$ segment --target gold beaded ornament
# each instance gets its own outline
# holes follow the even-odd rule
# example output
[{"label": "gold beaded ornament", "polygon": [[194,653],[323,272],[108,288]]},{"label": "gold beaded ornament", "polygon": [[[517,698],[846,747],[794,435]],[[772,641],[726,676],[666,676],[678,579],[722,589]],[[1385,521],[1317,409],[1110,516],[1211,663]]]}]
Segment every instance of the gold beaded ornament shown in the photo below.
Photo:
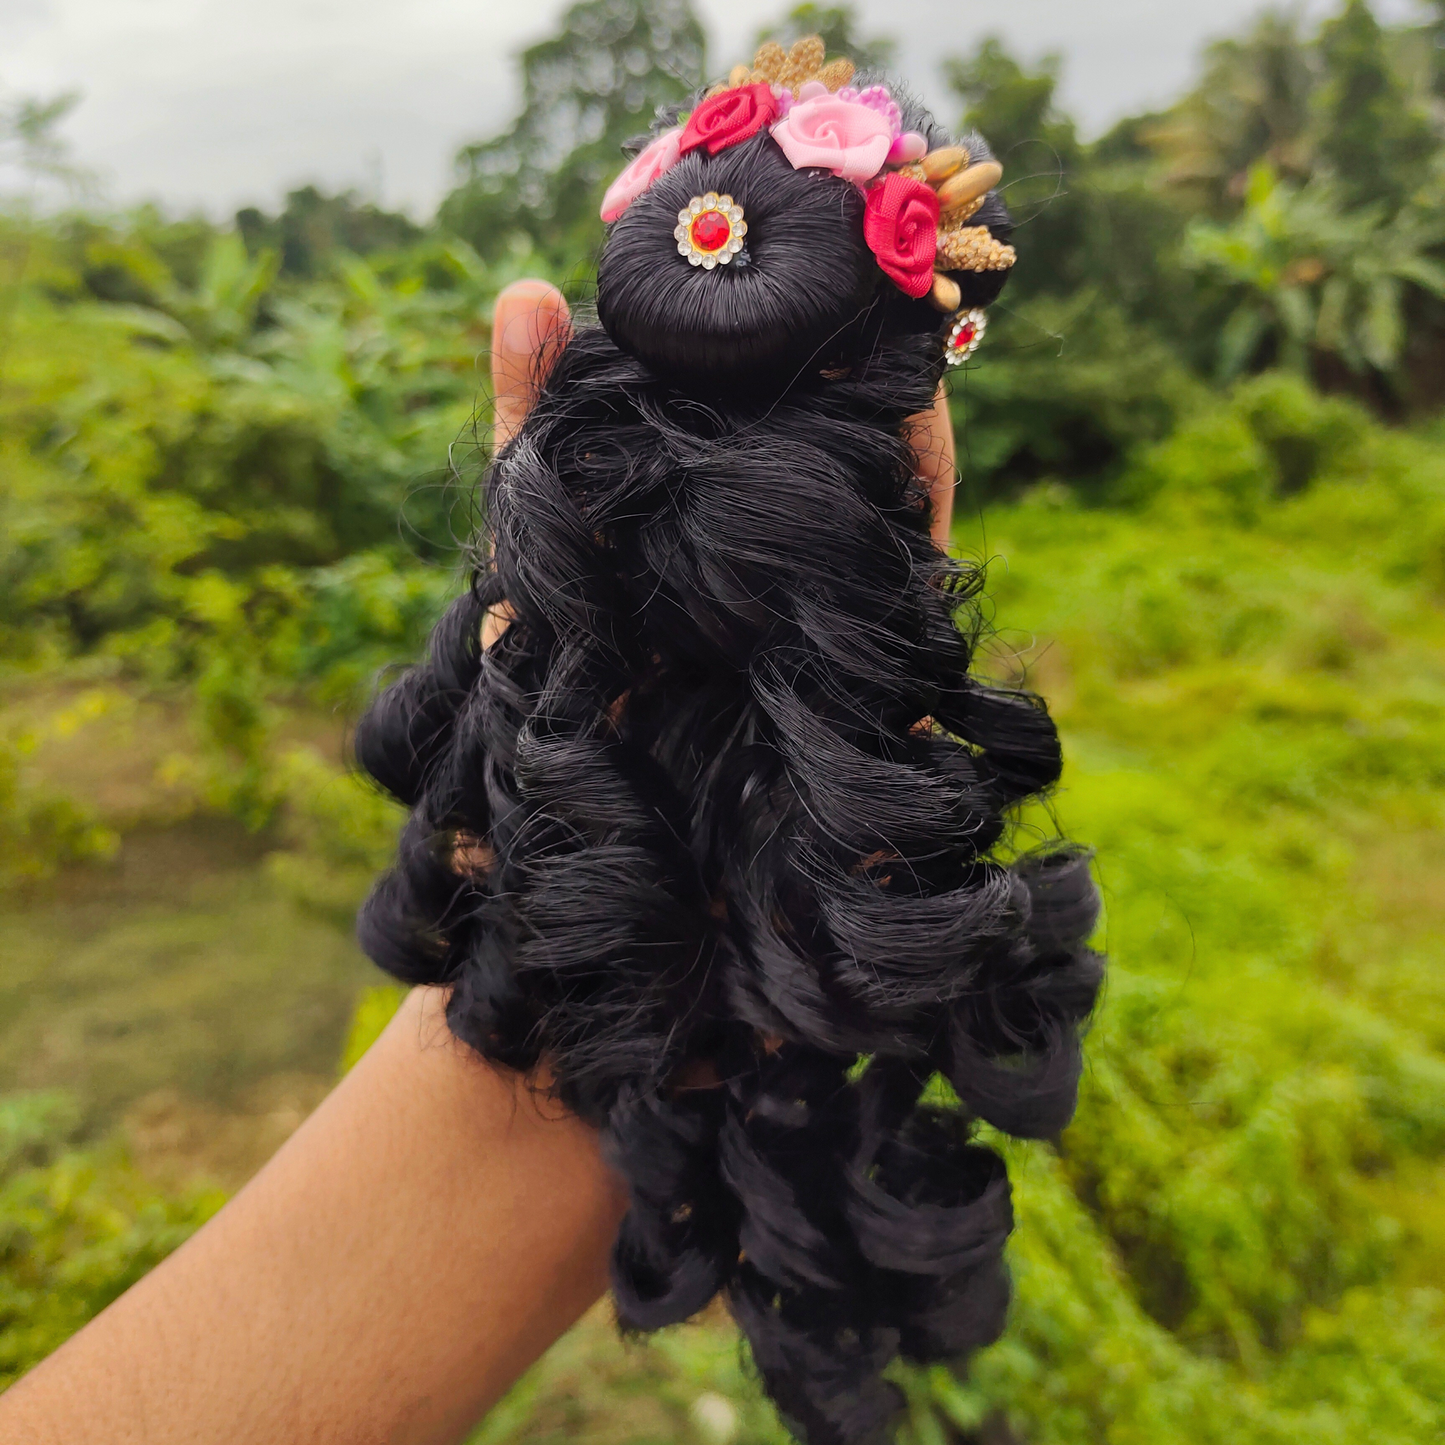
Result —
[{"label": "gold beaded ornament", "polygon": [[1017,254],[1014,248],[997,240],[985,226],[940,230],[938,241],[938,257],[948,263],[948,269],[980,272],[1010,269],[1015,263]]},{"label": "gold beaded ornament", "polygon": [[973,163],[967,147],[956,145],[933,150],[906,170],[932,188],[939,198],[940,214],[934,284],[928,296],[935,308],[948,314],[958,310],[962,290],[945,273],[949,271],[984,272],[1010,269],[1018,259],[1015,249],[996,240],[986,226],[967,227],[1003,176],[1003,169],[995,160]]},{"label": "gold beaded ornament", "polygon": [[764,42],[757,51],[751,68],[741,65],[733,68],[725,85],[715,88],[721,90],[757,83],[766,83],[790,90],[795,94],[809,81],[819,80],[833,93],[848,85],[854,76],[855,66],[850,60],[840,58],[826,63],[825,43],[820,36],[814,35],[798,39],[787,52],[777,41]]},{"label": "gold beaded ornament", "polygon": [[686,207],[678,212],[678,225],[674,231],[678,251],[693,265],[709,270],[728,264],[741,249],[748,229],[743,210],[731,196],[710,192],[703,196],[692,198]]}]

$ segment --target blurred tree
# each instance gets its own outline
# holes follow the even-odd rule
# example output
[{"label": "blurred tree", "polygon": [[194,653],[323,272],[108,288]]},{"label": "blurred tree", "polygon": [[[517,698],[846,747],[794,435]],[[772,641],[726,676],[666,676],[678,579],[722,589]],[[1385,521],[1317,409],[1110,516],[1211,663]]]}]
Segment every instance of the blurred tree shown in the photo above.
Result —
[{"label": "blurred tree", "polygon": [[524,95],[521,113],[502,135],[464,147],[457,159],[462,181],[443,202],[438,219],[485,256],[497,256],[520,235],[546,255],[573,261],[594,249],[600,192],[623,163],[623,144],[648,128],[657,112],[685,101],[705,77],[705,36],[689,0],[582,0],[566,11],[558,34],[527,49],[520,58]]},{"label": "blurred tree", "polygon": [[140,245],[154,253],[164,265],[177,284],[192,289],[198,287],[218,229],[205,215],[195,214],[179,219],[167,216],[153,202],[136,207],[126,219],[127,227]]},{"label": "blurred tree", "polygon": [[980,130],[1005,166],[1004,195],[1019,225],[1014,237],[1020,257],[991,329],[988,365],[967,379],[967,404],[956,414],[971,483],[981,494],[1010,491],[1044,476],[1062,475],[1087,492],[1103,492],[1138,439],[1165,435],[1193,390],[1177,355],[1198,328],[1194,280],[1178,261],[1186,218],[1155,182],[1153,154],[1122,127],[1099,146],[1086,146],[1056,102],[1060,61],[1050,56],[1027,68],[991,37],[970,55],[945,62],[949,83],[966,103],[959,128]]},{"label": "blurred tree", "polygon": [[815,34],[823,38],[828,56],[845,56],[853,61],[860,71],[886,69],[894,63],[897,43],[890,37],[863,38],[858,32],[857,14],[851,6],[820,5],[809,0],[792,8],[780,22],[763,28],[757,33],[756,44],[775,39],[786,46],[800,38]]},{"label": "blurred tree", "polygon": [[1319,45],[1325,75],[1317,98],[1319,159],[1323,169],[1336,178],[1345,201],[1353,205],[1382,204],[1395,212],[1425,180],[1438,141],[1434,124],[1392,66],[1385,37],[1366,0],[1348,0],[1341,14],[1322,28]]},{"label": "blurred tree", "polygon": [[1431,16],[1420,28],[1419,33],[1426,42],[1425,53],[1428,58],[1426,67],[1428,84],[1435,94],[1445,93],[1445,0],[1423,0],[1422,8]]},{"label": "blurred tree", "polygon": [[952,88],[965,102],[960,129],[977,129],[986,137],[1006,168],[1002,193],[1015,217],[1021,260],[1006,295],[1010,306],[1037,295],[1101,298],[1119,305],[1136,321],[1169,331],[1176,339],[1189,333],[1193,321],[1188,278],[1181,287],[1177,258],[1185,221],[1174,202],[1156,187],[1151,153],[1122,126],[1095,147],[1081,143],[1073,120],[1057,107],[1060,59],[1049,55],[1028,70],[995,39],[985,39],[971,56],[945,61],[945,72]]},{"label": "blurred tree", "polygon": [[46,100],[22,97],[0,102],[0,172],[12,167],[30,179],[56,181],[73,190],[84,190],[92,180],[91,173],[70,161],[68,144],[58,134],[59,125],[81,101],[80,92],[67,92]]},{"label": "blurred tree", "polygon": [[1405,348],[1408,287],[1445,299],[1445,267],[1430,254],[1445,243],[1445,212],[1411,208],[1392,219],[1382,206],[1347,208],[1340,191],[1330,180],[1317,180],[1302,188],[1281,178],[1264,162],[1251,173],[1242,214],[1228,225],[1201,220],[1190,235],[1190,260],[1229,289],[1234,307],[1218,338],[1217,365],[1224,380],[1261,365],[1277,364],[1317,377],[1322,358],[1336,358],[1352,373],[1393,381]]},{"label": "blurred tree", "polygon": [[1209,46],[1200,83],[1180,102],[1144,128],[1143,139],[1168,164],[1167,179],[1212,212],[1220,213],[1240,202],[1252,166],[1264,159],[1282,176],[1304,179],[1312,164],[1311,102],[1318,80],[1316,59],[1301,33],[1297,12],[1266,12],[1244,38],[1224,40]]},{"label": "blurred tree", "polygon": [[190,1190],[179,1199],[161,1194],[115,1148],[80,1150],[79,1109],[72,1099],[54,1093],[0,1095],[0,1391],[7,1387],[178,1246],[225,1201],[218,1192]]},{"label": "blurred tree", "polygon": [[281,274],[310,278],[322,273],[326,257],[340,249],[362,256],[378,251],[399,249],[418,240],[425,232],[405,215],[384,210],[372,202],[362,202],[352,190],[329,196],[310,185],[288,193],[282,211],[274,218],[251,206],[236,213],[236,226],[253,256],[269,248],[279,252]]},{"label": "blurred tree", "polygon": [[240,235],[233,230],[216,234],[211,240],[194,287],[184,288],[172,283],[161,288],[160,305],[185,326],[195,344],[204,351],[238,346],[251,334],[261,302],[276,275],[278,260],[275,250],[265,249],[250,257]]},{"label": "blurred tree", "polygon": [[1063,164],[1078,162],[1081,152],[1073,121],[1058,110],[1055,103],[1062,57],[1052,53],[1041,58],[1035,71],[1029,73],[1005,48],[997,37],[985,38],[971,57],[946,59],[943,68],[949,85],[966,103],[962,126],[981,130],[1001,157],[1019,146],[1041,142],[1053,148]]},{"label": "blurred tree", "polygon": [[1081,280],[1084,215],[1079,188],[1086,158],[1072,120],[1057,109],[1055,100],[1061,62],[1057,55],[1045,56],[1034,70],[1026,70],[995,37],[984,39],[971,56],[946,59],[943,71],[952,90],[965,101],[959,129],[981,131],[1005,167],[1004,197],[1024,233],[1018,243],[1027,250],[1028,264],[1014,280],[1010,295],[1072,290]]}]

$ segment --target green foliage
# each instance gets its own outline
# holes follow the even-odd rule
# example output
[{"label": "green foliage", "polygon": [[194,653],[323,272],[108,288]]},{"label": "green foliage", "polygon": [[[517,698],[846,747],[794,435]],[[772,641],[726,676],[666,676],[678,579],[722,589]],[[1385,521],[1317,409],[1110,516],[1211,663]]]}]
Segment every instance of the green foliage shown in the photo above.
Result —
[{"label": "green foliage", "polygon": [[1445,989],[1432,962],[1441,922],[1434,885],[1445,849],[1445,633],[1436,568],[1445,519],[1445,455],[1436,445],[1381,429],[1362,409],[1275,374],[1245,383],[1137,459],[1133,511],[1085,510],[1052,485],[984,516],[995,614],[1037,632],[998,637],[998,664],[1007,676],[1030,666],[1063,722],[1070,768],[1054,811],[1065,831],[1097,847],[1107,900],[1110,985],[1089,1048],[1080,1113],[1057,1147],[1004,1144],[1017,1186],[1019,1229],[1012,1249],[1018,1296],[1009,1332],[960,1387],[939,1371],[910,1380],[912,1442],[1001,1415],[1028,1442],[1430,1440],[1445,1426],[1445,1209]]},{"label": "green foliage", "polygon": [[79,803],[64,794],[35,787],[24,775],[24,761],[36,742],[31,732],[9,737],[0,734],[0,889],[20,879],[51,876],[62,864],[112,857],[118,845],[118,838]]},{"label": "green foliage", "polygon": [[167,1255],[221,1205],[216,1193],[193,1193],[182,1198],[164,1197],[143,1181],[114,1149],[77,1150],[67,1145],[75,1129],[74,1112],[64,1096],[41,1094],[0,1096],[0,1390],[41,1359]]},{"label": "green foliage", "polygon": [[57,134],[58,126],[80,101],[79,92],[68,92],[43,100],[27,97],[0,99],[0,165],[13,165],[34,180],[45,179],[73,186],[81,185],[89,179],[88,174],[69,162],[67,145]]},{"label": "green foliage", "polygon": [[659,108],[684,103],[705,75],[705,39],[689,0],[580,0],[565,13],[559,33],[526,49],[520,57],[523,95],[521,111],[509,129],[495,138],[468,146],[457,156],[461,182],[442,204],[440,221],[488,257],[498,257],[519,237],[543,254],[573,263],[587,256],[595,246],[598,208],[603,190],[618,170],[622,144],[647,129]]},{"label": "green foliage", "polygon": [[[1377,418],[1438,409],[1445,318],[1440,135],[1428,103],[1445,85],[1434,28],[1381,28],[1360,0],[1315,32],[1280,14],[1212,48],[1190,94],[1088,143],[1058,104],[1058,64],[1023,65],[994,40],[947,65],[954,92],[1006,161],[1021,257],[978,364],[954,379],[968,546],[989,560],[999,674],[1032,677],[1062,720],[1071,770],[1051,812],[1022,820],[1020,842],[1059,827],[1099,850],[1112,970],[1074,1125],[1056,1145],[1004,1145],[1017,1186],[1016,1307],[1008,1334],[962,1382],[948,1370],[904,1371],[906,1445],[1019,1438],[1035,1445],[1376,1440],[1413,1445],[1445,1432],[1445,999],[1437,964],[1445,825],[1445,431],[1388,429]],[[142,209],[126,216],[0,214],[0,665],[11,684],[92,677],[195,738],[160,769],[196,807],[243,821],[192,820],[241,852],[205,884],[184,871],[196,844],[175,828],[124,837],[126,870],[195,890],[96,925],[97,905],[6,914],[21,962],[0,978],[4,1088],[31,1067],[78,1091],[72,1108],[35,1096],[0,1104],[0,1379],[36,1360],[182,1237],[214,1203],[155,1193],[111,1146],[78,1148],[74,1118],[99,1126],[168,1081],[213,1101],[301,1059],[327,1073],[362,975],[342,930],[394,842],[400,811],[343,769],[335,725],[387,666],[412,657],[460,579],[491,298],[521,268],[575,276],[596,245],[596,194],[621,163],[618,146],[704,76],[702,32],[684,0],[585,0],[522,58],[524,106],[512,129],[463,153],[463,181],[430,229],[344,196],[294,191],[277,217],[243,212],[234,231]],[[721,1319],[625,1344],[597,1313],[550,1353],[480,1428],[480,1441],[780,1441],[785,1437]],[[51,737],[18,710],[0,745],[0,876],[58,889],[116,846],[113,815],[67,797],[38,764]],[[54,106],[19,106],[0,116],[0,144],[42,178],[65,179]],[[800,6],[763,33],[824,32],[830,49],[878,60],[847,8]],[[400,1005],[401,988],[361,990],[341,1063],[352,1065]]]},{"label": "green foliage", "polygon": [[279,254],[282,274],[310,279],[325,276],[335,252],[342,251],[357,255],[400,250],[421,240],[425,232],[405,215],[386,211],[372,202],[361,202],[352,190],[329,197],[311,185],[287,193],[281,213],[272,218],[256,207],[247,207],[236,214],[236,227],[252,255],[270,250]]},{"label": "green foliage", "polygon": [[[0,654],[20,664],[99,651],[153,677],[206,676],[209,695],[250,691],[256,678],[240,675],[265,653],[265,672],[338,688],[333,663],[357,684],[367,669],[414,651],[425,616],[451,581],[445,568],[428,580],[408,567],[396,536],[400,509],[414,550],[448,559],[471,524],[461,469],[468,466],[470,423],[480,382],[474,360],[487,339],[486,308],[499,280],[460,241],[437,242],[384,264],[342,257],[334,281],[273,295],[274,254],[249,258],[235,234],[213,235],[201,256],[194,286],[183,286],[142,230],[50,229],[14,218],[0,226],[26,267],[10,284],[0,404]],[[97,275],[126,301],[96,300]],[[358,584],[354,600],[339,600],[347,583]],[[454,468],[438,474],[437,461],[450,455]]]},{"label": "green foliage", "polygon": [[[1056,1147],[993,1141],[1009,1155],[1020,1223],[1011,1251],[1017,1295],[1009,1332],[961,1382],[943,1367],[901,1373],[909,1403],[903,1445],[1013,1437],[1039,1445],[1380,1440],[1421,1445],[1445,1428],[1445,1191],[1445,995],[1433,959],[1441,918],[1433,884],[1445,859],[1445,630],[1439,605],[1445,516],[1445,453],[1436,443],[1381,428],[1358,403],[1322,396],[1296,377],[1276,372],[1240,384],[1134,458],[1128,509],[1084,508],[1051,484],[983,515],[996,616],[1037,630],[996,640],[1001,672],[1032,667],[1064,723],[1070,769],[1054,809],[1067,832],[1097,847],[1107,900],[1111,984],[1090,1042],[1080,1115]],[[482,1428],[479,1441],[611,1440],[625,1418],[631,1439],[707,1440],[700,1413],[677,1410],[675,1361],[705,1350],[707,1327],[667,1333],[628,1352],[592,1320],[549,1356]],[[728,1406],[722,1439],[772,1438],[744,1421],[759,1404],[756,1382],[745,1372],[711,1389]]]},{"label": "green foliage", "polygon": [[1086,152],[1072,120],[1057,109],[1056,96],[1062,63],[1058,56],[1046,56],[1032,72],[1025,69],[996,38],[986,38],[972,56],[947,60],[944,69],[950,87],[966,104],[959,128],[982,133],[1006,169],[1006,184],[1003,193],[1027,240],[1030,264],[1023,276],[1022,294],[1067,294],[1081,284],[1097,284],[1098,278],[1083,275],[1079,267],[1088,263],[1079,248],[1088,220],[1089,199],[1079,187],[1086,167]]},{"label": "green foliage", "polygon": [[357,907],[378,873],[392,861],[404,811],[354,772],[330,768],[316,750],[298,746],[282,753],[268,781],[274,808],[283,809],[280,825],[287,847],[267,859],[270,876],[299,903],[345,930],[352,926]]},{"label": "green foliage", "polygon": [[969,369],[953,382],[953,412],[966,494],[972,501],[1008,492],[1045,477],[1063,478],[1084,494],[1096,497],[1109,494],[1133,450],[1169,435],[1177,420],[1201,404],[1208,393],[1163,340],[1132,327],[1123,309],[1091,289],[1067,300],[1043,296],[1003,312],[989,325],[989,364]]},{"label": "green foliage", "polygon": [[1445,213],[1436,204],[1409,208],[1388,219],[1379,207],[1348,210],[1331,181],[1317,181],[1304,188],[1291,186],[1262,163],[1250,174],[1243,212],[1227,226],[1201,220],[1190,233],[1190,264],[1215,273],[1238,302],[1220,333],[1218,372],[1227,380],[1266,358],[1309,375],[1320,355],[1337,357],[1354,372],[1395,373],[1405,347],[1407,287],[1445,300],[1445,262],[1434,255],[1445,242]]},{"label": "green foliage", "polygon": [[1199,85],[1162,115],[1149,118],[1141,128],[1144,143],[1167,162],[1167,181],[1214,215],[1234,208],[1252,168],[1263,163],[1289,179],[1304,180],[1311,174],[1315,152],[1311,108],[1318,81],[1318,64],[1295,12],[1266,11],[1245,37],[1219,40],[1207,49]]},{"label": "green foliage", "polygon": [[1354,205],[1381,205],[1393,213],[1424,181],[1438,142],[1435,125],[1390,61],[1386,37],[1365,0],[1347,0],[1340,15],[1324,25],[1319,39],[1323,78],[1316,102],[1319,114],[1318,149],[1326,171],[1336,177],[1347,203]]},{"label": "green foliage", "polygon": [[358,998],[353,1013],[339,1067],[341,1074],[349,1071],[376,1041],[399,1009],[406,996],[406,988],[395,984],[378,984],[364,989]]},{"label": "green foliage", "polygon": [[[1127,119],[1089,146],[1056,104],[1057,59],[1026,69],[994,39],[946,66],[952,86],[966,101],[965,121],[989,136],[1007,165],[1006,195],[1021,224],[1016,239],[1022,257],[1001,311],[1042,294],[1116,305],[1140,339],[1157,336],[1187,367],[1225,379],[1282,364],[1388,411],[1433,409],[1442,401],[1436,356],[1445,334],[1445,226],[1440,187],[1442,134],[1429,93],[1435,55],[1423,30],[1382,30],[1364,0],[1348,0],[1339,16],[1307,36],[1297,15],[1266,13],[1247,36],[1213,45],[1196,88],[1162,114]],[[1055,431],[1053,449],[1090,474],[1099,468],[1068,445],[1068,426]],[[1030,469],[1004,466],[999,481],[1028,480]],[[1106,467],[1116,471],[1125,458],[1116,448]]]}]

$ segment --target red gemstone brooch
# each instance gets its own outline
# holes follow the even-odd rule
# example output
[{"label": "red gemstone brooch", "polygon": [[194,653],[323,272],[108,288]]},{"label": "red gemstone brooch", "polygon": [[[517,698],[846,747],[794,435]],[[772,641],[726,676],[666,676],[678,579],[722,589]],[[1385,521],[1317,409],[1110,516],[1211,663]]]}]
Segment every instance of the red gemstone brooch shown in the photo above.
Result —
[{"label": "red gemstone brooch", "polygon": [[687,207],[677,213],[679,223],[674,232],[678,243],[677,250],[693,265],[710,270],[721,264],[728,264],[741,249],[747,229],[743,211],[730,196],[711,193],[692,198]]},{"label": "red gemstone brooch", "polygon": [[960,314],[951,328],[945,346],[945,355],[948,366],[960,366],[977,350],[983,338],[987,324],[987,313],[981,309],[973,309]]}]

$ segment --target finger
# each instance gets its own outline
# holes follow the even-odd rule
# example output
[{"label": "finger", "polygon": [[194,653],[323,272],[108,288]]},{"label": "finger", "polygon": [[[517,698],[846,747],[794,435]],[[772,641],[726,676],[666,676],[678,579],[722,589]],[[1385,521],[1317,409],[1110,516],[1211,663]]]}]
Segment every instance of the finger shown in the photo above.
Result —
[{"label": "finger", "polygon": [[537,389],[570,330],[570,316],[566,301],[555,287],[536,278],[511,283],[498,297],[493,318],[491,364],[494,405],[494,443],[499,449],[516,433],[535,399]]},{"label": "finger", "polygon": [[953,498],[957,480],[954,437],[945,384],[940,383],[933,406],[913,418],[912,437],[917,457],[916,475],[928,485],[932,512],[931,535],[938,546],[945,549],[950,541]]},{"label": "finger", "polygon": [[[512,283],[499,295],[493,316],[491,366],[494,406],[494,446],[500,450],[519,429],[536,396],[536,391],[570,330],[570,314],[565,300],[556,288],[536,278]],[[514,616],[506,601],[489,609],[482,626],[482,646],[488,649],[504,632]]]},{"label": "finger", "polygon": [[484,651],[489,649],[504,633],[516,616],[509,603],[503,601],[488,608],[483,620],[481,631],[481,644]]}]

